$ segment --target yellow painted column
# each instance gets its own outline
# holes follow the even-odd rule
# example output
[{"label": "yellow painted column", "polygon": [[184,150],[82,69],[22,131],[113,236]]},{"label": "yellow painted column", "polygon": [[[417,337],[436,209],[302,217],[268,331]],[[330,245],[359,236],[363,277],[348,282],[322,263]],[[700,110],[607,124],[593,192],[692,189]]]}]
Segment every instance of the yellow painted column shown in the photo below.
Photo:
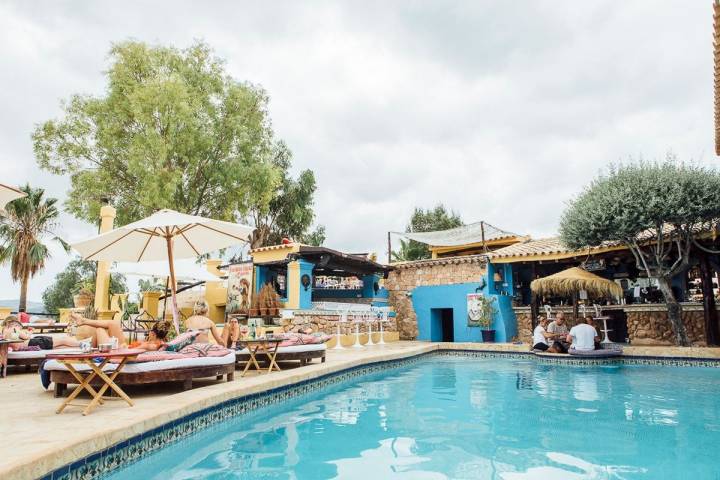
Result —
[{"label": "yellow painted column", "polygon": [[[109,274],[110,262],[106,261],[97,261],[97,274],[95,292],[95,307],[99,312],[104,311],[108,311],[109,301],[110,273]],[[110,205],[106,205],[101,208],[100,214],[101,218],[100,233],[105,233],[111,231],[114,226],[114,220],[116,216],[116,209]]]},{"label": "yellow painted column", "polygon": [[209,259],[206,263],[206,268],[209,273],[218,276],[218,281],[209,281],[205,283],[205,299],[209,307],[208,317],[216,323],[220,323],[224,321],[225,317],[225,310],[227,298],[227,289],[224,285],[220,276],[224,273],[218,269],[222,262],[220,259]]},{"label": "yellow painted column", "polygon": [[300,309],[300,279],[301,275],[300,270],[300,265],[298,261],[293,261],[288,264],[286,282],[286,289],[287,303],[285,304],[285,308],[294,309]]}]

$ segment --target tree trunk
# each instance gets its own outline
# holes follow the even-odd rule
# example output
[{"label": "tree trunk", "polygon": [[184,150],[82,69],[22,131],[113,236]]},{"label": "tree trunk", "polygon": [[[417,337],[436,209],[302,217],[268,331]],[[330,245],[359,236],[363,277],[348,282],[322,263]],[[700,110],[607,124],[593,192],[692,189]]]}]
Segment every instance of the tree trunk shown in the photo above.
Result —
[{"label": "tree trunk", "polygon": [[697,252],[700,262],[700,266],[702,285],[704,317],[706,342],[708,346],[720,344],[720,329],[718,323],[718,317],[714,295],[712,277],[713,272],[709,261],[705,252]]},{"label": "tree trunk", "polygon": [[21,280],[21,287],[19,303],[18,307],[18,311],[25,310],[27,307],[27,293],[29,281],[29,273],[26,272]]},{"label": "tree trunk", "polygon": [[681,310],[681,306],[676,299],[672,290],[669,277],[657,277],[659,287],[665,299],[666,306],[668,313],[668,317],[674,332],[677,346],[688,346],[690,345],[682,319]]}]

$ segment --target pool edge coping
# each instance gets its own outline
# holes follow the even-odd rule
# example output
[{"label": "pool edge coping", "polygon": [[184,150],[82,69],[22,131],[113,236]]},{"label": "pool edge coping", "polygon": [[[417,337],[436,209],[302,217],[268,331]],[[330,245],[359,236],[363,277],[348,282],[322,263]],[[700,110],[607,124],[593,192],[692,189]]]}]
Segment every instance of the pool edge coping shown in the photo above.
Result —
[{"label": "pool edge coping", "polygon": [[[169,411],[157,413],[92,437],[79,440],[65,449],[72,450],[90,445],[94,447],[90,453],[68,462],[52,465],[52,459],[58,455],[58,449],[40,452],[35,457],[26,459],[0,471],[0,476],[9,480],[17,478],[59,478],[63,473],[75,470],[79,465],[93,462],[109,450],[122,449],[160,432],[188,422],[195,418],[220,410],[229,404],[255,398],[266,397],[306,385],[316,385],[357,371],[383,367],[394,362],[398,365],[436,353],[454,352],[463,356],[475,354],[484,357],[495,357],[504,356],[533,358],[545,363],[575,365],[624,364],[628,361],[642,365],[695,366],[709,366],[720,367],[720,358],[706,357],[655,356],[643,355],[624,355],[620,357],[603,359],[585,358],[540,358],[525,350],[507,350],[487,348],[473,348],[461,345],[430,343],[414,345],[405,351],[384,352],[386,354],[367,358],[349,360],[314,371],[305,371],[301,368],[288,371],[297,373],[279,381],[254,385],[242,392],[237,391],[217,392],[205,398],[195,400],[183,407]],[[98,441],[105,440],[118,432],[124,440],[109,442],[100,442],[102,446],[98,448]],[[48,468],[39,473],[29,471],[32,466],[44,462]],[[366,371],[355,376],[363,375],[372,372]],[[201,428],[215,424],[211,422]],[[136,433],[138,426],[144,427]]]}]

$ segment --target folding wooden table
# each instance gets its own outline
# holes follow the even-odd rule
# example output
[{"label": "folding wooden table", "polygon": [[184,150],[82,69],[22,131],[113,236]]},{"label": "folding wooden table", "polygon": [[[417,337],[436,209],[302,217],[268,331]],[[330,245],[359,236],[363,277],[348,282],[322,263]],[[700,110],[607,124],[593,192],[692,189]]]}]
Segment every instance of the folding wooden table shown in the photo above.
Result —
[{"label": "folding wooden table", "polygon": [[247,348],[250,358],[246,363],[245,367],[241,375],[241,377],[245,375],[252,365],[256,370],[262,372],[263,368],[260,367],[256,357],[258,355],[266,355],[269,361],[268,374],[274,370],[280,371],[281,370],[276,361],[277,352],[279,345],[283,340],[281,339],[261,339],[245,340],[239,340],[237,343]]},{"label": "folding wooden table", "polygon": [[0,341],[0,378],[3,378],[7,376],[7,364],[9,348],[10,345],[16,343],[23,343],[23,340],[10,340],[4,339]]},{"label": "folding wooden table", "polygon": [[[122,370],[127,362],[134,359],[145,350],[137,349],[117,349],[106,353],[94,352],[84,353],[50,354],[45,358],[56,360],[65,366],[79,384],[71,394],[62,403],[56,411],[59,415],[67,406],[79,406],[84,407],[82,414],[87,415],[99,404],[103,404],[105,400],[117,398],[103,396],[109,388],[130,406],[134,405],[130,397],[113,381]],[[80,404],[70,403],[84,390],[88,391],[92,398],[89,404]],[[106,373],[102,370],[113,359],[121,359],[114,370]],[[102,382],[102,386],[97,390],[90,384],[97,376]],[[75,367],[85,365],[89,367],[89,371],[80,371]]]}]

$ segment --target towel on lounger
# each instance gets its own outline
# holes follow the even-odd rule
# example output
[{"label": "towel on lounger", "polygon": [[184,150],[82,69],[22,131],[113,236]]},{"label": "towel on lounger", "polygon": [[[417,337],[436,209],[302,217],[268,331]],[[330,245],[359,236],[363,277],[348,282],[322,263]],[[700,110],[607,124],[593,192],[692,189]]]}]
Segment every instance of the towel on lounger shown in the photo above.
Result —
[{"label": "towel on lounger", "polygon": [[328,335],[319,333],[320,334],[316,334],[287,333],[276,336],[283,339],[279,346],[281,347],[302,345],[319,344],[324,343],[331,339],[332,337]]}]

